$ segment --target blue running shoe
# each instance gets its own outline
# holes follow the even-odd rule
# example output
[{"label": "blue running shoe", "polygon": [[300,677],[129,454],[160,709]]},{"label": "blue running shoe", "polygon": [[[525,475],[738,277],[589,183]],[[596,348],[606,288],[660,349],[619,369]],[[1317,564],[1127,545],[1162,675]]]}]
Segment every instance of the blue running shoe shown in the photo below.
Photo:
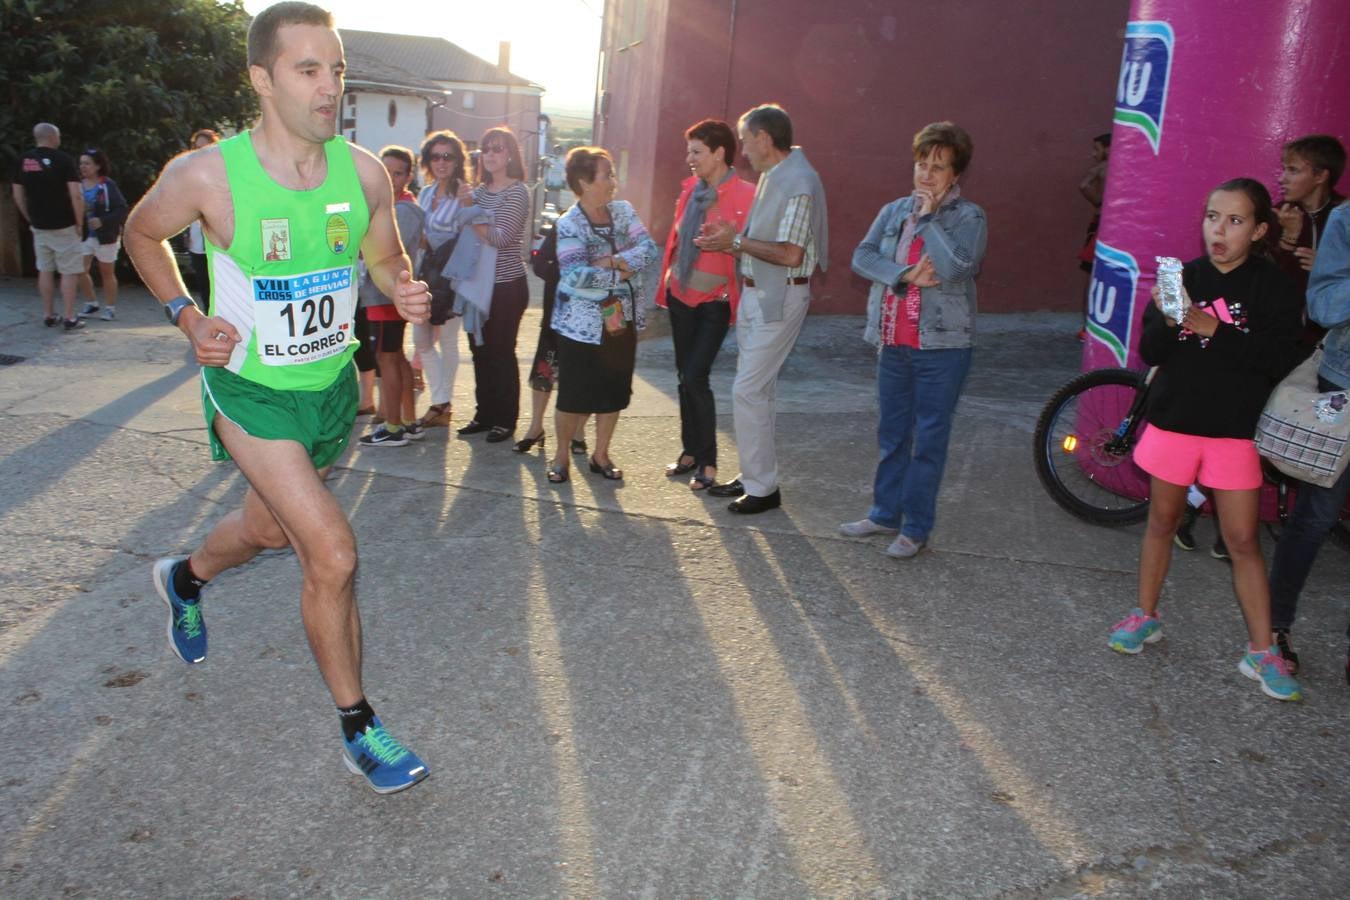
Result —
[{"label": "blue running shoe", "polygon": [[1129,616],[1116,624],[1108,641],[1108,646],[1114,650],[1131,655],[1140,653],[1144,644],[1156,642],[1162,637],[1160,620],[1155,616],[1146,616],[1140,608],[1135,608]]},{"label": "blue running shoe", "polygon": [[176,568],[185,561],[187,557],[169,557],[158,560],[154,565],[152,572],[155,588],[170,610],[167,630],[169,646],[177,656],[185,662],[191,664],[203,662],[207,654],[207,630],[201,615],[200,600],[186,601],[177,596],[173,588],[173,574]]},{"label": "blue running shoe", "polygon": [[1288,663],[1278,654],[1268,649],[1259,653],[1253,652],[1249,649],[1239,664],[1239,671],[1247,677],[1260,683],[1263,693],[1278,700],[1297,701],[1302,698],[1298,683],[1289,673]]},{"label": "blue running shoe", "polygon": [[378,717],[374,717],[367,728],[351,741],[343,741],[343,762],[352,773],[364,776],[373,790],[381,794],[391,794],[408,788],[429,776],[429,771],[421,759],[403,746],[384,729]]}]

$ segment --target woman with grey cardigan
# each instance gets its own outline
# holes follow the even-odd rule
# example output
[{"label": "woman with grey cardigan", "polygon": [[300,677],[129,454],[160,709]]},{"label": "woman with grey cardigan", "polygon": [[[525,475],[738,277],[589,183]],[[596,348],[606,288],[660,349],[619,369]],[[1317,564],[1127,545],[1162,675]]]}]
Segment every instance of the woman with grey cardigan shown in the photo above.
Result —
[{"label": "woman with grey cardigan", "polygon": [[968,132],[950,122],[937,122],[925,127],[913,137],[914,192],[884,206],[853,256],[852,269],[872,281],[865,339],[878,346],[879,461],[874,479],[872,506],[866,518],[839,526],[845,536],[897,534],[885,552],[895,558],[911,558],[922,550],[934,525],[936,506],[956,404],[971,364],[976,303],[976,280],[986,250],[987,224],[983,209],[961,196],[959,181],[974,150]]}]

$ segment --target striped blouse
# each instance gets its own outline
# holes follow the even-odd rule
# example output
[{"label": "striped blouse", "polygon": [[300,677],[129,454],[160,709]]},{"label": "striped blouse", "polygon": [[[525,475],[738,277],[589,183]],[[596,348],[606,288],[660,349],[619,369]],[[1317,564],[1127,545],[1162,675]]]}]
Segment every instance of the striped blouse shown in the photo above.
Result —
[{"label": "striped blouse", "polygon": [[488,230],[487,242],[498,250],[494,282],[500,283],[525,277],[522,247],[525,226],[528,219],[530,202],[528,191],[522,183],[516,183],[497,193],[491,193],[485,185],[479,185],[474,191],[474,202],[484,210],[493,213],[494,221]]}]

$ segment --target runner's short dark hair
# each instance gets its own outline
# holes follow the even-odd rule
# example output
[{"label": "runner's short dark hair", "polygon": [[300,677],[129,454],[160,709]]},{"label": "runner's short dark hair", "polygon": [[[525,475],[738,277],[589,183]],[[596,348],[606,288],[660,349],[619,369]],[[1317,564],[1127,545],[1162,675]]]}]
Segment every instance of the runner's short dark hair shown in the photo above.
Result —
[{"label": "runner's short dark hair", "polygon": [[334,28],[334,20],[330,12],[312,4],[295,0],[287,0],[268,7],[256,16],[250,25],[247,36],[247,65],[263,67],[270,75],[280,52],[277,42],[277,34],[280,28],[286,25],[300,24]]}]

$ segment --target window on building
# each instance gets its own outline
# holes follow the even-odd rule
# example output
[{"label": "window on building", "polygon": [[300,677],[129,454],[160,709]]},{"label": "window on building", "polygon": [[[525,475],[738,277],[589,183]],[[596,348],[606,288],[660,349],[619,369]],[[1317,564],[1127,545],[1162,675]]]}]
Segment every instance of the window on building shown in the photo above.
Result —
[{"label": "window on building", "polygon": [[473,110],[476,106],[476,99],[474,91],[465,91],[461,93],[461,98],[462,108],[468,110]]},{"label": "window on building", "polygon": [[342,122],[342,129],[346,134],[348,140],[356,140],[356,94],[351,93],[347,95],[347,112],[343,113]]},{"label": "window on building", "polygon": [[347,101],[346,106],[346,110],[341,123],[341,128],[349,140],[355,141],[357,94],[346,94]]}]

